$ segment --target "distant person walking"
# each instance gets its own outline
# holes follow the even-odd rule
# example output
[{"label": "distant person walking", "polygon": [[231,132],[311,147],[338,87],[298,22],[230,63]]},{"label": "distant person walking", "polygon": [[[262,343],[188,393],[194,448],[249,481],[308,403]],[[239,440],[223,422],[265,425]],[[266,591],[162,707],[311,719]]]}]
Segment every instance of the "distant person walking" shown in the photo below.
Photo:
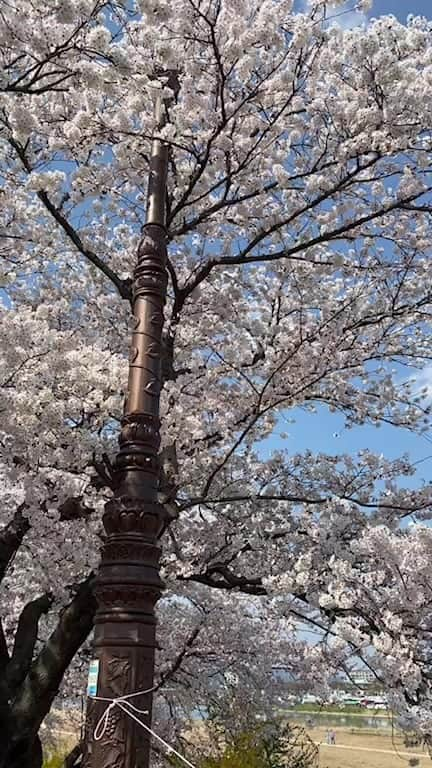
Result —
[{"label": "distant person walking", "polygon": [[330,741],[328,742],[332,745],[335,745],[336,743],[336,734],[334,730],[330,730],[329,735]]}]

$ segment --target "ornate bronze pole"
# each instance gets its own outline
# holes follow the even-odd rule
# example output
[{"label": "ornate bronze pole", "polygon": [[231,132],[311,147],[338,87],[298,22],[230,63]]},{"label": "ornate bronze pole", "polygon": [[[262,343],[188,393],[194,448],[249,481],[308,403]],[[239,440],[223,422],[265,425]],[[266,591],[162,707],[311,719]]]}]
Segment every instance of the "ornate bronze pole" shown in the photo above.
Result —
[{"label": "ornate bronze pole", "polygon": [[[154,607],[163,587],[158,570],[160,551],[157,543],[165,524],[164,508],[158,503],[158,453],[160,442],[159,398],[161,386],[161,348],[164,306],[167,288],[165,206],[168,159],[168,146],[156,138],[152,145],[146,222],[138,251],[138,262],[134,272],[133,293],[134,326],[130,351],[128,395],[119,439],[120,449],[116,459],[116,488],[113,499],[107,503],[103,520],[106,536],[95,590],[98,606],[95,621],[94,654],[94,698],[88,699],[83,767],[88,768],[149,768],[149,735],[117,706],[110,709],[105,733],[99,741],[94,738],[95,727],[109,705],[99,698],[110,699],[153,688],[156,629]],[[149,713],[141,718],[149,726],[151,722],[152,692],[131,699],[135,707]],[[167,100],[159,95],[156,107],[157,124],[163,126],[167,112]],[[174,73],[166,73],[169,87],[176,92],[177,79]]]}]

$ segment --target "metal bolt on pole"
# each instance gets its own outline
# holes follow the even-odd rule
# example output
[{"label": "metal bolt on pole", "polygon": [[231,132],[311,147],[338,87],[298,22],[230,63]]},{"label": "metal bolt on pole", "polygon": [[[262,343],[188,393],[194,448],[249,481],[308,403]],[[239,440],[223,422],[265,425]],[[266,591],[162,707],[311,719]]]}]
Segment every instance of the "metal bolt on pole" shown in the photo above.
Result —
[{"label": "metal bolt on pole", "polygon": [[[146,222],[139,248],[133,283],[133,309],[134,323],[130,348],[128,393],[119,440],[120,449],[115,461],[116,487],[113,498],[106,504],[103,522],[106,534],[95,590],[98,606],[95,621],[94,648],[94,698],[88,698],[83,764],[84,768],[149,768],[150,744],[148,733],[117,707],[111,708],[103,738],[95,740],[94,729],[109,705],[98,698],[110,699],[153,688],[156,640],[156,626],[154,608],[163,588],[158,569],[160,554],[158,540],[166,524],[165,510],[158,502],[158,454],[160,443],[159,399],[161,387],[161,349],[167,282],[167,261],[165,207],[168,161],[168,147],[161,139],[154,139],[152,144]],[[147,712],[142,721],[151,725],[152,692],[133,699],[133,705]],[[156,106],[156,121],[161,128],[166,120],[168,101],[159,93]],[[163,73],[169,87],[175,92],[178,88],[176,72]]]}]

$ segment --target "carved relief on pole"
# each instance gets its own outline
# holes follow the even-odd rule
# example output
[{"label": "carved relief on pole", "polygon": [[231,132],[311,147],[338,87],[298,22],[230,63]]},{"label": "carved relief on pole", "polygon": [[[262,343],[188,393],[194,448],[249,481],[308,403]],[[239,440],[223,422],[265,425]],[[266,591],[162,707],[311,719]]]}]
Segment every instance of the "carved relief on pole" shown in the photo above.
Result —
[{"label": "carved relief on pole", "polygon": [[115,498],[106,504],[103,518],[104,528],[109,537],[103,549],[103,556],[106,556],[108,544],[112,543],[111,537],[115,537],[117,542],[124,534],[135,533],[142,537],[143,545],[149,542],[153,545],[158,539],[164,526],[166,513],[163,506],[157,502],[143,502],[125,496]]},{"label": "carved relief on pole", "polygon": [[[85,732],[85,743],[90,747],[85,759],[89,760],[97,755],[97,759],[99,768],[123,768],[127,763],[127,743],[126,724],[121,710],[117,708],[112,708],[109,714],[104,734],[96,744],[94,749],[92,744],[93,736],[103,709],[98,702],[90,701],[88,705]],[[124,689],[129,685],[131,666],[130,657],[112,656],[104,672],[109,681],[105,688],[106,695],[112,698],[119,697],[125,693]]]},{"label": "carved relief on pole", "polygon": [[158,470],[156,458],[160,443],[159,399],[161,386],[161,347],[163,323],[163,309],[167,284],[166,262],[167,258],[165,229],[159,225],[149,224],[144,227],[143,235],[138,251],[138,262],[134,274],[134,322],[130,353],[128,394],[120,438],[120,450],[117,460],[117,468],[122,474],[128,471],[143,471],[156,477]]},{"label": "carved relief on pole", "polygon": [[167,260],[166,237],[165,228],[157,224],[146,224],[143,230],[143,236],[138,248],[138,263],[134,273],[134,301],[140,296],[154,295],[159,298],[159,302],[163,305],[165,301],[167,282],[166,264]]},{"label": "carved relief on pole", "polygon": [[[165,517],[163,507],[155,502],[146,502],[122,496],[112,499],[106,506],[103,522],[107,535],[104,545],[95,591],[98,607],[95,620],[94,653],[99,662],[99,680],[97,696],[109,699],[151,689],[153,684],[154,655],[156,644],[156,623],[154,608],[163,588],[159,573],[159,560],[161,551],[156,542],[163,526]],[[150,747],[149,735],[117,707],[110,709],[107,729],[100,741],[93,738],[96,726],[110,702],[89,699],[83,767],[88,768],[148,768]],[[147,726],[151,726],[152,696],[150,692],[133,698],[133,704],[149,714],[139,716]]]}]

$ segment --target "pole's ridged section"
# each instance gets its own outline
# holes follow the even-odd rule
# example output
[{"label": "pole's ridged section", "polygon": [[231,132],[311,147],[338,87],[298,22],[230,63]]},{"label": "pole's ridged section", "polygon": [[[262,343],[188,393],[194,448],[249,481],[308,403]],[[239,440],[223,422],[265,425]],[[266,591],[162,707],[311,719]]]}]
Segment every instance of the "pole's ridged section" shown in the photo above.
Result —
[{"label": "pole's ridged section", "polygon": [[[147,220],[138,252],[138,263],[134,273],[134,324],[130,351],[128,396],[119,440],[120,448],[115,465],[117,481],[114,497],[106,506],[103,520],[106,536],[95,590],[98,606],[95,622],[94,657],[99,663],[97,696],[110,699],[151,688],[153,684],[156,631],[154,608],[163,588],[158,569],[160,553],[158,539],[165,525],[164,509],[157,501],[158,479],[158,453],[160,442],[159,400],[161,385],[161,348],[167,280],[166,264],[167,258],[164,212],[167,164],[167,148],[160,140],[153,143]],[[117,707],[111,709],[105,734],[100,740],[94,740],[94,729],[109,704],[90,698],[88,702],[83,767],[88,768],[149,768],[149,736]],[[152,693],[136,697],[131,702],[138,708],[149,712],[142,720],[149,726],[151,722]]]}]

